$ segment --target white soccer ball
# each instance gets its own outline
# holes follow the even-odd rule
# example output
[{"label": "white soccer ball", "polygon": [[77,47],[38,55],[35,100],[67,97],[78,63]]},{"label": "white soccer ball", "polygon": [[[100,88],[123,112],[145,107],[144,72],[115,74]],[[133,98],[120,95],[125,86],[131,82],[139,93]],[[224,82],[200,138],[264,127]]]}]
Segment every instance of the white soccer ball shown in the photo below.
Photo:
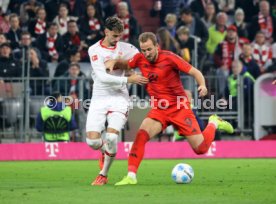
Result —
[{"label": "white soccer ball", "polygon": [[171,176],[173,180],[174,181],[178,184],[186,184],[190,183],[193,179],[194,175],[194,171],[192,167],[188,164],[183,163],[179,163],[174,167],[172,171]]}]

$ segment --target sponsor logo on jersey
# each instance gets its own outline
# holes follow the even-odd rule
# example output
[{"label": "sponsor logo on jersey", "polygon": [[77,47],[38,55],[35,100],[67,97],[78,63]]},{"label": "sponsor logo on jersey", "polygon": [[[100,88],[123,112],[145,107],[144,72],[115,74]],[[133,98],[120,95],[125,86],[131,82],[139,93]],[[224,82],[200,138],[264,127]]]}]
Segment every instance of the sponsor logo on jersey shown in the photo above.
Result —
[{"label": "sponsor logo on jersey", "polygon": [[92,57],[92,61],[97,61],[98,60],[98,56],[97,55],[93,55]]}]

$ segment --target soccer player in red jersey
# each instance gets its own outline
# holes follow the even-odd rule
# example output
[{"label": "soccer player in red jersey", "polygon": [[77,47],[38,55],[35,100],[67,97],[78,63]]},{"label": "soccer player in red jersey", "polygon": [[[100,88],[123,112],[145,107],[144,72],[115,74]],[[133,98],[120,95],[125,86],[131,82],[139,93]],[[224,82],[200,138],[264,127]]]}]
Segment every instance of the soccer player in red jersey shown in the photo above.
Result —
[{"label": "soccer player in red jersey", "polygon": [[172,52],[159,49],[156,37],[152,32],[144,32],[139,37],[139,41],[141,53],[136,54],[133,58],[128,61],[118,60],[111,60],[105,63],[106,68],[111,70],[115,67],[123,69],[129,69],[139,67],[143,76],[148,78],[150,82],[146,85],[147,93],[151,96],[152,108],[142,123],[138,131],[129,155],[128,164],[128,175],[121,181],[114,185],[137,184],[136,173],[143,158],[146,143],[169,125],[171,124],[178,130],[180,135],[184,135],[192,148],[196,154],[203,154],[207,152],[214,138],[216,129],[223,130],[229,133],[233,133],[233,129],[232,125],[215,115],[210,116],[208,125],[202,133],[200,129],[194,114],[190,108],[190,104],[186,95],[180,79],[180,71],[188,74],[194,77],[198,84],[199,97],[207,95],[207,89],[205,84],[205,80],[201,72]]}]

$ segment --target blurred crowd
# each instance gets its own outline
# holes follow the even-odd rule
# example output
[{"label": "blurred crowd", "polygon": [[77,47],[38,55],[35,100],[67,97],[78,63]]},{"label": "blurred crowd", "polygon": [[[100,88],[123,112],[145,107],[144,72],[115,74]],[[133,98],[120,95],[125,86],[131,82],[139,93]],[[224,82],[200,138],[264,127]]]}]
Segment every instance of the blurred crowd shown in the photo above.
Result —
[{"label": "blurred crowd", "polygon": [[[197,66],[203,73],[216,75],[219,79],[218,93],[220,97],[224,97],[229,92],[235,95],[235,90],[231,89],[238,74],[246,77],[249,84],[253,84],[256,78],[266,72],[274,71],[276,66],[276,1],[270,0],[159,0],[152,0],[152,9],[148,11],[151,15],[160,17],[160,27],[156,32],[161,48],[173,51],[191,63],[197,62]],[[57,62],[54,77],[75,75],[82,76],[79,66],[73,66],[81,62],[89,62],[87,48],[103,37],[103,21],[110,16],[117,16],[123,21],[125,28],[122,40],[137,45],[138,35],[144,30],[138,24],[132,10],[130,0],[1,0],[0,8],[0,83],[5,82],[5,77],[17,77],[26,76],[22,68],[22,64],[30,60],[30,77],[49,77],[48,62]],[[44,81],[35,84],[38,91],[40,86],[45,86]],[[71,67],[74,71],[70,72]],[[26,52],[27,48],[31,49]]]},{"label": "blurred crowd", "polygon": [[[28,76],[37,78],[42,77],[49,77],[49,70],[48,63],[52,63],[57,64],[55,68],[54,77],[66,77],[72,78],[68,84],[64,85],[61,80],[53,80],[50,87],[61,88],[62,95],[68,95],[70,90],[79,82],[73,79],[84,76],[80,69],[79,62],[90,62],[87,51],[90,46],[102,38],[104,34],[103,29],[103,21],[109,16],[117,16],[124,22],[125,28],[122,40],[137,45],[137,39],[140,32],[136,19],[132,16],[132,12],[129,1],[122,1],[72,0],[7,0],[0,1],[0,83],[9,82],[11,81],[7,78]],[[49,81],[41,80],[36,80],[36,84],[31,82],[30,86],[32,95],[45,95],[49,94]],[[26,71],[29,63],[30,71]]]}]

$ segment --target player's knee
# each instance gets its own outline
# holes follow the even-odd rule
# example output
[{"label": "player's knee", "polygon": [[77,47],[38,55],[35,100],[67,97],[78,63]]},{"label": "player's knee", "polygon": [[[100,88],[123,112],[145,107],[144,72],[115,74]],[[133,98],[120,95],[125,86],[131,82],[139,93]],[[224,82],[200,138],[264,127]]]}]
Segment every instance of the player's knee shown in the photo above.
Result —
[{"label": "player's knee", "polygon": [[103,144],[103,140],[100,138],[94,139],[86,138],[86,141],[89,146],[95,150],[97,150],[101,148]]},{"label": "player's knee", "polygon": [[207,148],[203,147],[199,146],[201,147],[193,148],[193,150],[196,154],[201,155],[207,153],[208,149],[209,148],[205,147]]},{"label": "player's knee", "polygon": [[117,151],[118,135],[114,133],[107,133],[106,136],[106,151],[111,154],[116,154],[117,152]]}]

